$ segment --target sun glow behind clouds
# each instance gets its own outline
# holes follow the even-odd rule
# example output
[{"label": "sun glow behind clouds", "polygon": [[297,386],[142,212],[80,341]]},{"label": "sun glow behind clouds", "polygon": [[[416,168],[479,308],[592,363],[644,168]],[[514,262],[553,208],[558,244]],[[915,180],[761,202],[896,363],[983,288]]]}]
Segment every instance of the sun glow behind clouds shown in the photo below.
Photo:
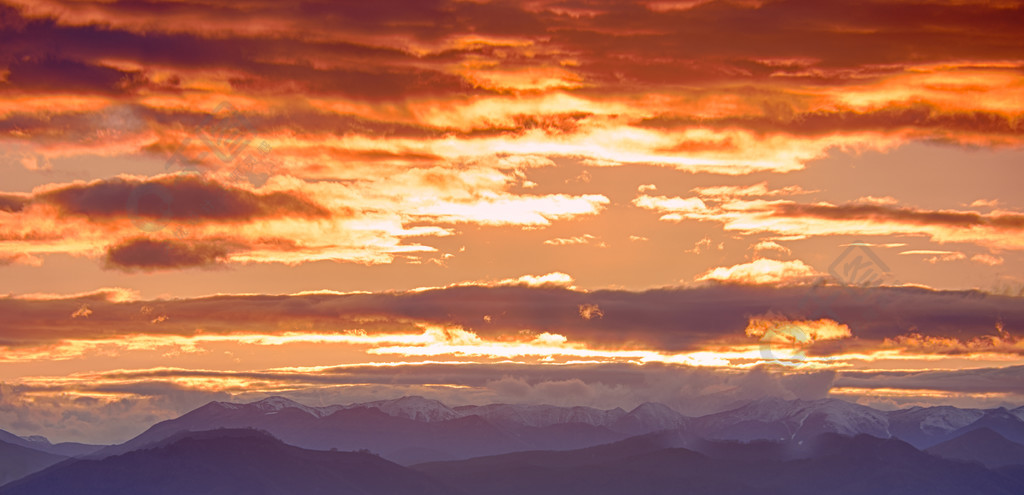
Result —
[{"label": "sun glow behind clouds", "polygon": [[[814,320],[790,320],[779,317],[752,317],[745,331],[746,338],[737,336],[700,350],[671,352],[640,344],[616,347],[598,346],[581,341],[573,341],[559,333],[526,331],[493,337],[484,337],[458,326],[418,324],[419,332],[375,333],[360,330],[340,333],[286,332],[275,334],[242,333],[217,335],[200,333],[192,336],[134,334],[115,339],[71,340],[44,347],[6,348],[1,362],[14,363],[83,359],[102,355],[114,361],[136,354],[152,353],[169,360],[185,355],[215,355],[225,349],[232,349],[231,354],[280,353],[266,348],[283,347],[291,349],[312,345],[323,351],[333,348],[348,353],[349,364],[364,365],[375,356],[393,356],[408,364],[422,362],[427,358],[456,363],[471,358],[493,361],[511,361],[555,364],[577,362],[642,364],[657,363],[701,367],[747,369],[769,363],[777,363],[784,348],[811,349],[816,342],[852,338],[849,326],[828,319]],[[924,348],[917,352],[906,342],[919,336],[896,339],[902,346],[900,351],[893,342],[875,350],[850,352],[840,350],[830,354],[805,354],[801,351],[785,357],[789,365],[804,369],[868,367],[879,361],[944,360],[942,356],[931,354]],[[993,360],[1015,359],[1005,353],[1008,349],[975,346],[973,353],[954,356],[958,360],[968,356]],[[773,353],[765,354],[765,346],[774,346]]]},{"label": "sun glow behind clouds", "polygon": [[[866,2],[831,0],[829,9],[799,1],[663,0],[589,3],[507,2],[322,3],[310,11],[268,1],[137,3],[129,10],[104,0],[14,0],[0,6],[1,31],[19,40],[18,56],[0,62],[0,167],[8,168],[0,198],[0,286],[12,296],[0,297],[0,379],[31,395],[132,398],[121,386],[142,384],[135,398],[264,391],[401,382],[404,370],[435,361],[481,367],[468,376],[430,375],[423,384],[479,390],[507,375],[531,386],[548,373],[582,364],[633,370],[667,368],[692,383],[691,373],[841,373],[851,370],[964,370],[1020,364],[1024,349],[1019,300],[996,297],[990,278],[1019,295],[1024,248],[1024,205],[1019,200],[1024,80],[1015,2]],[[875,249],[908,291],[878,291],[911,316],[870,319],[858,301],[848,301],[849,315],[800,306],[799,291],[828,274],[831,260],[856,240]],[[226,161],[199,135],[223,102],[247,121],[252,155]],[[172,201],[151,211],[131,201],[162,185]],[[348,377],[344,366],[386,367],[391,375]],[[9,387],[0,381],[0,428],[4,427]],[[719,392],[737,387],[727,380],[702,387]],[[858,382],[841,393],[866,394],[870,386]],[[944,294],[927,287],[985,292]],[[60,417],[66,402],[39,417]],[[59,54],[44,40],[64,40]],[[538,375],[516,375],[522,365]]]},{"label": "sun glow behind clouds", "polygon": [[97,354],[113,357],[139,351],[155,351],[166,356],[209,353],[216,344],[228,344],[239,350],[249,346],[257,347],[308,344],[362,349],[366,355],[393,355],[403,357],[443,357],[450,358],[479,357],[498,360],[525,358],[549,362],[585,359],[596,361],[642,363],[656,362],[706,366],[729,366],[729,358],[754,359],[750,349],[727,352],[699,352],[672,354],[644,348],[626,349],[597,349],[584,343],[570,342],[565,336],[547,332],[527,332],[495,339],[482,338],[475,333],[459,327],[420,325],[422,333],[372,334],[362,331],[335,334],[287,332],[272,335],[262,334],[198,335],[188,337],[171,335],[127,335],[117,339],[79,340],[65,341],[52,346],[33,348],[6,349],[0,362],[14,363],[47,360],[69,360]]}]

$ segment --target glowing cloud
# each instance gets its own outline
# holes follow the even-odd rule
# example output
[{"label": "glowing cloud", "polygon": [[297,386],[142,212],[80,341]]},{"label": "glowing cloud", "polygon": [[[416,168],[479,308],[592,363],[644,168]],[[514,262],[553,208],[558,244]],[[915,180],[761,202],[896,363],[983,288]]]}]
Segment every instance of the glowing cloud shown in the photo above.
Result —
[{"label": "glowing cloud", "polygon": [[764,258],[760,258],[751,262],[725,267],[714,268],[696,277],[696,281],[711,281],[750,284],[766,284],[775,285],[802,284],[811,282],[823,274],[799,260],[785,261]]}]

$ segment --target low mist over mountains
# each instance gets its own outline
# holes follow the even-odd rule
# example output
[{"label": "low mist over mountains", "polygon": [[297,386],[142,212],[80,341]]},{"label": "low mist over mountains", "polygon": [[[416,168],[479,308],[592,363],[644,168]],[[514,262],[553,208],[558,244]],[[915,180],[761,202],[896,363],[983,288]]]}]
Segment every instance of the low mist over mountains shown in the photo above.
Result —
[{"label": "low mist over mountains", "polygon": [[685,416],[662,404],[644,403],[630,411],[542,405],[499,404],[450,408],[439,401],[418,397],[405,397],[393,400],[319,407],[307,406],[279,396],[247,404],[212,402],[173,420],[161,422],[126,443],[101,449],[93,455],[101,457],[127,452],[164,439],[178,432],[226,428],[255,428],[264,430],[288,443],[310,449],[370,450],[400,464],[461,459],[528,450],[569,450],[608,443],[651,432],[675,429],[710,440],[803,440],[828,432],[849,436],[864,434],[880,438],[896,437],[918,448],[927,448],[984,426],[1018,443],[1024,443],[1024,408],[987,410],[957,409],[949,406],[882,411],[836,399],[809,401],[765,398],[728,411],[695,418]]},{"label": "low mist over mountains", "polygon": [[177,493],[635,493],[811,493],[1024,493],[1024,409],[961,409],[949,406],[883,411],[835,399],[808,401],[765,398],[725,412],[689,418],[662,404],[645,403],[631,410],[516,404],[450,407],[435,400],[418,397],[312,408],[281,396],[250,403],[212,402],[174,419],[159,423],[120,445],[58,447],[77,450],[76,459],[47,450],[56,448],[44,439],[0,435],[0,458],[5,461],[0,494],[98,493],[166,494]]}]

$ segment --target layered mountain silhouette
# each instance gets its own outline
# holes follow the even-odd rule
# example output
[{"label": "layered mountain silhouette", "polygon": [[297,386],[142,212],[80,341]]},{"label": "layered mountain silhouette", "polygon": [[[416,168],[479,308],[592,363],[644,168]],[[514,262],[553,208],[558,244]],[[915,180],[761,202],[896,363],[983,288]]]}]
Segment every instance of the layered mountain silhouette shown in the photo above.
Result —
[{"label": "layered mountain silhouette", "polygon": [[890,433],[919,448],[925,448],[947,440],[955,436],[954,431],[978,421],[986,412],[978,409],[962,409],[950,406],[937,406],[935,407],[914,407],[888,413]]},{"label": "layered mountain silhouette", "polygon": [[290,444],[312,449],[371,450],[391,460],[405,464],[437,460],[459,459],[534,449],[570,449],[611,442],[627,437],[628,433],[614,431],[601,424],[592,424],[576,420],[599,410],[584,408],[565,415],[561,408],[499,405],[487,409],[492,420],[465,411],[457,412],[436,401],[415,397],[346,406],[310,407],[278,397],[249,404],[212,402],[176,419],[160,423],[128,442],[100,450],[95,456],[101,457],[128,452],[161,440],[181,431],[248,427],[267,431]]},{"label": "layered mountain silhouette", "polygon": [[265,430],[288,443],[310,449],[370,450],[401,464],[460,459],[529,450],[570,450],[614,442],[628,437],[658,431],[680,429],[690,435],[706,439],[743,441],[768,440],[780,441],[808,439],[828,432],[849,436],[864,434],[880,438],[896,437],[920,449],[930,447],[983,427],[990,429],[1014,442],[1024,443],[1024,418],[1004,408],[988,410],[960,409],[947,406],[884,411],[835,399],[810,401],[770,398],[754,401],[734,409],[700,417],[687,417],[662,404],[644,403],[630,411],[541,405],[497,404],[451,408],[438,401],[417,397],[344,405],[310,407],[282,397],[273,397],[248,404],[212,402],[173,420],[161,422],[128,442],[99,450],[93,456],[101,457],[128,452],[164,439],[178,432],[226,428],[254,428]]},{"label": "layered mountain silhouette", "polygon": [[266,433],[253,430],[216,430],[204,432],[191,432],[175,435],[152,447],[100,460],[72,459],[0,488],[1,495],[45,495],[58,494],[101,495],[127,494],[138,495],[228,494],[265,495],[346,494],[372,495],[411,494],[439,495],[456,493],[427,476],[368,453],[350,452],[311,451],[288,445]]},{"label": "layered mountain silhouette", "polygon": [[584,493],[595,495],[638,493],[653,494],[862,494],[877,493],[900,494],[1020,494],[1024,483],[1010,476],[976,465],[946,460],[928,455],[897,439],[885,439],[864,435],[852,437],[829,433],[811,439],[776,442],[759,441],[750,443],[719,441],[699,442],[713,455],[681,447],[665,447],[665,435],[652,435],[605,446],[562,452],[525,452],[467,460],[422,464],[414,468],[467,493],[509,494],[545,494]]},{"label": "layered mountain silhouette", "polygon": [[890,437],[886,415],[881,411],[836,399],[827,399],[816,401],[788,401],[776,398],[769,398],[753,402],[736,409],[694,419],[691,423],[691,431],[705,438],[714,439],[747,441],[758,440],[783,440],[809,438],[824,433],[837,433],[847,435],[865,434],[882,438]]},{"label": "layered mountain silhouette", "polygon": [[0,441],[0,485],[18,479],[64,460],[66,457],[48,453],[18,445]]},{"label": "layered mountain silhouette", "polygon": [[[305,493],[387,493],[390,488],[372,484],[359,476],[372,472],[423,490],[392,493],[678,493],[683,486],[688,493],[812,493],[1024,493],[1024,409],[961,409],[948,406],[882,411],[836,399],[809,401],[766,398],[715,414],[689,418],[663,404],[645,403],[631,410],[513,404],[450,407],[438,401],[417,397],[314,408],[280,396],[249,403],[211,402],[180,417],[157,424],[124,444],[105,447],[57,444],[33,437],[0,436],[0,483],[22,478],[3,486],[0,493],[64,493],[72,487],[98,486],[96,493],[250,493],[250,483],[279,490],[306,475]],[[197,485],[189,485],[168,473],[193,471]],[[146,476],[174,489],[138,488]],[[47,447],[77,452],[77,460],[48,452]],[[226,491],[234,479],[244,478],[243,491]],[[324,486],[343,487],[326,492],[317,492]],[[94,493],[76,489],[67,493]]]},{"label": "layered mountain silhouette", "polygon": [[926,452],[943,458],[961,460],[979,463],[991,468],[1018,465],[1024,466],[1024,445],[1013,442],[996,432],[988,428],[977,428],[969,431],[957,437],[926,449]]},{"label": "layered mountain silhouette", "polygon": [[0,442],[4,442],[10,444],[48,453],[59,456],[70,457],[86,455],[95,452],[105,446],[69,442],[53,444],[45,437],[38,436],[21,437],[0,429]]},{"label": "layered mountain silhouette", "polygon": [[954,431],[946,436],[953,438],[957,437],[969,432],[981,429],[988,429],[999,434],[1009,440],[1018,443],[1024,444],[1024,420],[1004,408],[1000,408],[992,410],[986,411],[979,419]]}]

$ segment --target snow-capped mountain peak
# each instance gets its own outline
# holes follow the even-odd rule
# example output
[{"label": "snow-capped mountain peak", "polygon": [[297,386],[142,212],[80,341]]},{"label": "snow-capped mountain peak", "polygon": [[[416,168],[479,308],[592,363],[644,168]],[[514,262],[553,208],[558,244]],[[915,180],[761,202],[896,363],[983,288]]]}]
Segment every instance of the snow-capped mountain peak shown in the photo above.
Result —
[{"label": "snow-capped mountain peak", "polygon": [[491,404],[480,406],[467,406],[457,407],[456,411],[463,416],[470,416],[475,415],[497,424],[514,425],[521,425],[535,427],[545,427],[558,424],[577,423],[587,424],[593,426],[608,426],[626,414],[621,408],[605,410],[582,406],[564,407],[551,405],[521,404]]},{"label": "snow-capped mountain peak", "polygon": [[826,432],[847,435],[867,434],[881,438],[887,438],[891,436],[887,419],[885,414],[877,410],[861,405],[836,399],[823,399],[808,403],[801,412],[806,411],[801,423],[801,430],[807,429],[811,435]]},{"label": "snow-capped mountain peak", "polygon": [[322,408],[310,407],[287,398],[279,396],[273,396],[248,404],[253,407],[267,414],[274,414],[286,409],[297,409],[303,411],[316,417],[321,417],[325,414]]},{"label": "snow-capped mountain peak", "polygon": [[984,411],[976,409],[962,409],[951,406],[936,406],[932,407],[913,407],[905,410],[889,411],[888,416],[891,424],[912,423],[917,429],[926,434],[935,435],[947,433],[967,425],[979,419],[984,415]]},{"label": "snow-capped mountain peak", "polygon": [[439,401],[418,396],[406,396],[397,399],[351,404],[345,408],[351,408],[362,407],[378,409],[382,412],[391,416],[404,418],[424,422],[438,422],[459,418],[461,415]]},{"label": "snow-capped mountain peak", "polygon": [[882,438],[890,437],[886,415],[872,408],[835,399],[824,399],[812,401],[798,400],[787,400],[779,398],[765,398],[754,401],[735,409],[698,418],[694,422],[695,433],[709,437],[738,440],[803,438],[826,432],[850,435],[863,433]]},{"label": "snow-capped mountain peak", "polygon": [[684,422],[685,418],[682,414],[662,403],[646,402],[641,404],[628,413],[628,416],[635,417],[652,424],[664,425],[667,428],[680,426]]},{"label": "snow-capped mountain peak", "polygon": [[637,434],[678,428],[686,425],[689,419],[673,409],[664,404],[647,402],[638,406],[619,419],[610,427],[614,430],[633,434]]},{"label": "snow-capped mountain peak", "polygon": [[20,437],[23,439],[34,444],[38,444],[47,446],[52,445],[50,441],[45,437],[38,435],[32,435],[30,436],[26,436]]}]

